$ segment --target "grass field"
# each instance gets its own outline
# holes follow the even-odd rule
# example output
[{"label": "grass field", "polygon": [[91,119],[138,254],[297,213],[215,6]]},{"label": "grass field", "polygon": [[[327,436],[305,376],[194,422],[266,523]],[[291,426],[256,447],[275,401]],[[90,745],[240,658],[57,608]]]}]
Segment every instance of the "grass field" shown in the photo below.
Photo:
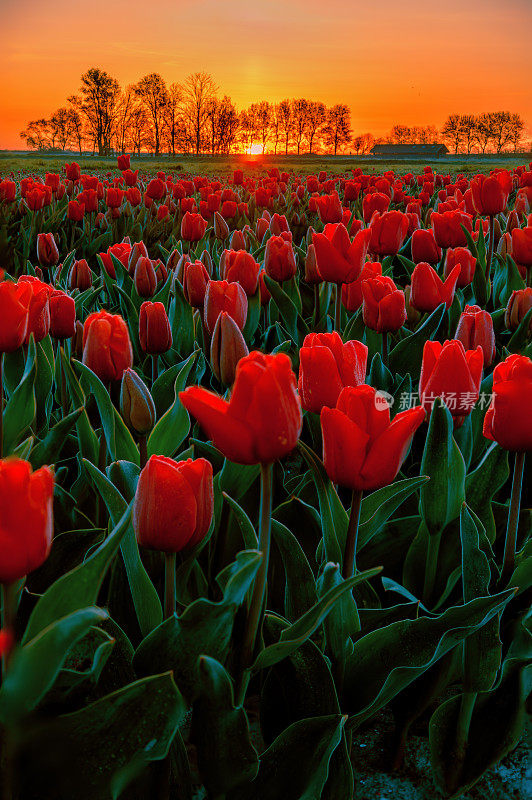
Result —
[{"label": "grass field", "polygon": [[[167,171],[209,175],[227,175],[237,168],[242,168],[249,174],[261,175],[273,167],[302,174],[313,174],[323,168],[332,173],[341,174],[358,167],[367,173],[380,173],[392,169],[399,173],[411,172],[419,173],[425,165],[430,165],[434,171],[442,173],[485,172],[498,167],[512,168],[518,165],[530,163],[532,156],[529,152],[505,155],[474,156],[452,155],[437,159],[402,159],[390,160],[367,156],[341,155],[337,156],[321,155],[310,156],[284,155],[249,156],[242,155],[222,156],[164,156],[154,157],[145,155],[132,157],[132,167],[151,173],[161,170]],[[0,151],[0,176],[16,173],[63,172],[64,163],[77,160],[84,172],[116,169],[116,157],[80,156],[74,153],[50,154],[16,151]]]}]

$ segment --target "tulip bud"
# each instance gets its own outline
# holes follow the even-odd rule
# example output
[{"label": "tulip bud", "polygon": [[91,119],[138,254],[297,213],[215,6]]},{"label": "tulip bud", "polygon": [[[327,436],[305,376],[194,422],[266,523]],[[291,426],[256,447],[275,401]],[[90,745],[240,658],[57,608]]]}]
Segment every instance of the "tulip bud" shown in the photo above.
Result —
[{"label": "tulip bud", "polygon": [[64,292],[55,289],[50,295],[49,301],[50,309],[50,334],[52,337],[60,340],[70,338],[75,335],[75,330],[76,312],[74,299]]},{"label": "tulip bud", "polygon": [[174,249],[170,254],[167,261],[166,266],[169,272],[175,269],[181,257],[177,249]]},{"label": "tulip bud", "polygon": [[214,228],[215,236],[222,241],[228,237],[230,232],[229,227],[227,223],[222,216],[217,210],[214,214]]},{"label": "tulip bud", "polygon": [[313,240],[312,237],[315,232],[314,228],[310,225],[307,229],[306,236],[306,241],[307,247],[311,245]]},{"label": "tulip bud", "polygon": [[[508,330],[515,331],[519,326],[525,316],[532,307],[532,287],[513,291],[508,302],[505,313],[505,325]],[[532,319],[530,320],[529,333],[532,333]]]},{"label": "tulip bud", "polygon": [[148,257],[141,257],[137,262],[134,277],[135,288],[139,296],[145,298],[153,296],[157,286],[157,277],[155,271],[153,262]]},{"label": "tulip bud", "polygon": [[218,379],[226,386],[231,386],[235,378],[236,367],[240,359],[248,355],[249,351],[239,327],[228,313],[223,311],[218,316],[213,333],[210,350],[210,360],[211,366]]},{"label": "tulip bud", "polygon": [[134,244],[130,252],[127,267],[129,274],[133,276],[135,274],[135,270],[138,260],[143,257],[148,258],[148,251],[146,245],[142,241]]},{"label": "tulip bud", "polygon": [[507,231],[503,235],[499,241],[497,248],[497,253],[505,260],[507,255],[511,255],[512,251],[512,240],[511,233]]},{"label": "tulip bud", "polygon": [[512,210],[508,216],[506,227],[506,232],[511,233],[514,228],[520,227],[519,217],[516,211]]},{"label": "tulip bud", "polygon": [[188,253],[183,253],[180,257],[175,268],[175,273],[178,280],[183,284],[184,268],[186,263],[190,263],[191,261],[190,257]]},{"label": "tulip bud", "polygon": [[265,234],[269,229],[269,224],[267,220],[262,217],[257,220],[256,227],[256,236],[259,242],[261,242]]},{"label": "tulip bud", "polygon": [[321,283],[323,279],[322,279],[317,266],[315,249],[313,244],[309,244],[305,260],[305,281],[312,285]]},{"label": "tulip bud", "polygon": [[409,324],[414,326],[418,323],[421,318],[422,314],[416,310],[412,305],[410,301],[411,295],[411,286],[410,284],[405,287],[404,293],[405,295],[405,302],[407,314],[407,320]]},{"label": "tulip bud", "polygon": [[229,249],[236,250],[246,250],[246,244],[243,232],[237,229],[233,231],[230,240]]},{"label": "tulip bud", "polygon": [[201,255],[200,260],[204,265],[210,278],[213,276],[214,268],[213,262],[210,253],[206,250],[204,250]]},{"label": "tulip bud", "polygon": [[123,419],[131,430],[142,436],[149,432],[154,427],[156,416],[155,406],[150,392],[145,384],[133,369],[127,368],[123,373],[120,396],[120,408]]},{"label": "tulip bud", "polygon": [[57,265],[59,258],[59,252],[52,233],[39,233],[37,236],[37,257],[41,267],[51,267]]},{"label": "tulip bud", "polygon": [[77,320],[75,324],[75,331],[74,336],[72,340],[72,352],[76,359],[81,360],[83,353],[83,333],[84,329],[83,324],[80,320]]},{"label": "tulip bud", "polygon": [[68,278],[68,285],[70,290],[79,289],[81,292],[89,289],[92,284],[92,274],[86,260],[85,259],[81,259],[74,262],[70,270]]}]

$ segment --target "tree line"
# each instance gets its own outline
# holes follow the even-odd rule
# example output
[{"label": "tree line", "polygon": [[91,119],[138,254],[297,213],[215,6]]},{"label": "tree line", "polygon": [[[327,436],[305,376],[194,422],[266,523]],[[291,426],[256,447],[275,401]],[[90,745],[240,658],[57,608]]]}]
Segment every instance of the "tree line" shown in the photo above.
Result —
[{"label": "tree line", "polygon": [[285,99],[275,104],[264,100],[239,111],[228,95],[221,95],[211,74],[204,72],[191,73],[180,83],[167,84],[160,74],[153,72],[123,89],[115,78],[101,68],[91,67],[81,77],[79,91],[49,117],[31,121],[20,134],[29,149],[43,150],[74,149],[106,155],[114,152],[187,154],[192,153],[227,154],[235,152],[272,153],[337,153],[347,150],[358,155],[367,154],[375,143],[434,143],[443,138],[455,152],[494,149],[499,152],[511,145],[517,150],[525,126],[519,115],[506,112],[489,113],[474,117],[451,115],[440,132],[434,126],[414,127],[395,125],[387,137],[377,139],[370,133],[352,135],[350,109],[345,103],[328,107],[320,101],[303,98]]}]

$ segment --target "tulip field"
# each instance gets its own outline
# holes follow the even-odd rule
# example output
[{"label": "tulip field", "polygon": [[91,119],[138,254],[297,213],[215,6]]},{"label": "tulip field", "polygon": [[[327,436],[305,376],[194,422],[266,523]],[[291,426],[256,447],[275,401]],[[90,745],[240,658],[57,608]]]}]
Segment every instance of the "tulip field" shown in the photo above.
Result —
[{"label": "tulip field", "polygon": [[375,800],[396,795],[363,788],[360,747],[369,764],[375,756],[368,733],[382,728],[378,769],[401,783],[413,765],[412,737],[427,749],[425,800],[434,797],[501,798],[488,790],[487,777],[523,747],[532,647],[531,593],[532,576],[532,164],[475,174],[439,174],[430,167],[366,174],[360,167],[336,174],[333,162],[314,176],[267,165],[216,174],[147,171],[126,154],[112,168],[85,173],[76,162],[53,174],[18,170],[0,179],[0,578],[1,589],[0,780],[2,800]]}]

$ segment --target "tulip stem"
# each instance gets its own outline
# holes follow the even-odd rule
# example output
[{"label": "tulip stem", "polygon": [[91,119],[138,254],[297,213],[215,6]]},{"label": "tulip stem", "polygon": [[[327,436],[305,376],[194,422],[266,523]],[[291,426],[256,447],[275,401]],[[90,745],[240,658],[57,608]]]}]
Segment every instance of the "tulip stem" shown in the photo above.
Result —
[{"label": "tulip stem", "polygon": [[354,576],[356,569],[356,555],[359,525],[363,491],[359,490],[353,489],[352,493],[350,513],[347,533],[343,564],[343,575],[344,579],[348,579]]},{"label": "tulip stem", "polygon": [[270,547],[272,495],[272,475],[273,463],[261,464],[261,489],[259,535],[259,549],[262,555],[262,559],[255,578],[242,646],[239,676],[237,683],[236,702],[239,706],[243,704],[250,677],[250,668],[252,663],[258,629],[266,592]]},{"label": "tulip stem", "polygon": [[314,295],[314,309],[313,328],[316,329],[319,321],[320,315],[320,284],[315,282],[313,287]]},{"label": "tulip stem", "polygon": [[382,334],[382,361],[385,367],[388,365],[389,341],[389,335],[387,331]]},{"label": "tulip stem", "polygon": [[455,748],[455,752],[457,760],[457,767],[460,768],[464,761],[468,742],[470,726],[477,696],[477,692],[467,692],[462,694],[461,698],[461,702],[457,724]]},{"label": "tulip stem", "polygon": [[[2,608],[0,628],[10,632],[13,637],[14,634],[14,624],[16,612],[16,583],[2,583],[1,588]],[[2,657],[2,679],[4,678],[7,670],[9,655],[7,652]]]},{"label": "tulip stem", "polygon": [[4,395],[3,372],[4,357],[4,353],[0,351],[0,459],[3,458],[3,417]]},{"label": "tulip stem", "polygon": [[164,614],[165,620],[169,618],[175,613],[176,607],[176,553],[169,552],[171,553],[165,553],[165,582],[164,605]]},{"label": "tulip stem", "polygon": [[504,551],[503,566],[500,580],[502,585],[506,584],[510,579],[514,571],[516,544],[521,498],[522,481],[524,471],[525,451],[515,453],[515,459],[510,504],[507,527]]},{"label": "tulip stem", "polygon": [[436,576],[441,534],[429,534],[429,537],[425,573],[423,593],[423,600],[426,605],[429,604],[433,591],[434,584]]},{"label": "tulip stem", "polygon": [[158,356],[157,354],[153,354],[151,358],[152,358],[152,387],[158,377]]},{"label": "tulip stem", "polygon": [[339,333],[341,329],[341,293],[342,283],[336,283],[335,308],[334,330]]},{"label": "tulip stem", "polygon": [[527,272],[526,285],[528,287],[532,287],[532,266],[531,266],[527,268]]},{"label": "tulip stem", "polygon": [[63,359],[64,353],[63,348],[61,345],[59,348],[59,359],[61,387],[61,399],[62,411],[64,418],[67,414],[68,407],[67,404],[66,376],[64,368]]},{"label": "tulip stem", "polygon": [[[489,242],[488,255],[486,265],[486,272],[485,274],[486,282],[489,282],[490,278],[491,270],[491,265],[493,256],[494,248],[494,225],[495,219],[494,215],[489,215]],[[480,228],[479,235],[481,235],[482,229],[482,225]]]}]

